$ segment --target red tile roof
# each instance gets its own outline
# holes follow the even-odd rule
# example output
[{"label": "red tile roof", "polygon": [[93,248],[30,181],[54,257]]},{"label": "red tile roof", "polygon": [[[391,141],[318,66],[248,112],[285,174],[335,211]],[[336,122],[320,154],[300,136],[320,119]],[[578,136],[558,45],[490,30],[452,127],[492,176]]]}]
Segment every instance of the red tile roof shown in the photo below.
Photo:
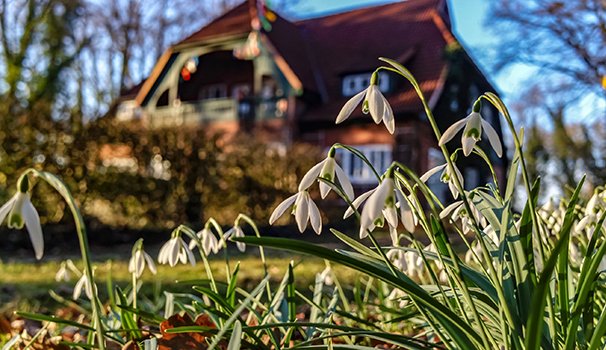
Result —
[{"label": "red tile roof", "polygon": [[[445,0],[409,0],[385,5],[369,7],[306,20],[291,22],[278,16],[271,31],[264,33],[277,52],[300,81],[304,91],[319,94],[326,102],[306,114],[303,121],[328,120],[334,118],[347,98],[341,95],[342,78],[346,73],[369,72],[381,64],[377,57],[387,57],[403,63],[416,77],[427,99],[431,99],[435,91],[439,93],[444,82],[446,65],[443,56],[446,45],[455,40],[448,26],[449,21],[440,16],[439,4]],[[251,31],[251,13],[249,0],[236,7],[174,46],[191,45],[223,36],[245,35]],[[387,96],[395,113],[421,112],[421,106],[412,88],[407,89],[408,84],[403,84],[404,90]]]},{"label": "red tile roof", "polygon": [[247,34],[252,30],[250,13],[248,1],[245,1],[211,22],[196,32],[187,37],[174,46],[176,46],[204,41],[217,37],[243,34]]}]

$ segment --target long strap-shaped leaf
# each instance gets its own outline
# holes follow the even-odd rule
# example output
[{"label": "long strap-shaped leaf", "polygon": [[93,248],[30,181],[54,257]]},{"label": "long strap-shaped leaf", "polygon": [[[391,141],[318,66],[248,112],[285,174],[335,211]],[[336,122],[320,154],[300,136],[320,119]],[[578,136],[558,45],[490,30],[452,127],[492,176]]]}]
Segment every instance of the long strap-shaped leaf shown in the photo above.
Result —
[{"label": "long strap-shaped leaf", "polygon": [[430,295],[425,290],[404,274],[398,271],[396,276],[384,266],[383,262],[372,258],[357,259],[317,245],[292,239],[265,237],[260,238],[252,237],[242,237],[234,240],[243,242],[247,244],[278,248],[311,255],[341,264],[375,277],[408,293],[414,300],[437,320],[460,349],[477,349],[476,344],[482,344],[481,338],[473,328],[466,323],[461,318]]},{"label": "long strap-shaped leaf", "polygon": [[[544,315],[547,293],[556,265],[560,259],[560,253],[568,254],[568,247],[569,237],[574,219],[574,208],[577,202],[585,177],[582,178],[572,196],[568,205],[569,210],[567,210],[559,239],[551,253],[540,276],[535,292],[533,293],[532,302],[526,329],[525,350],[536,350],[540,349],[541,343],[545,344],[545,339],[542,335],[543,331]],[[548,341],[546,345],[550,345]]]}]

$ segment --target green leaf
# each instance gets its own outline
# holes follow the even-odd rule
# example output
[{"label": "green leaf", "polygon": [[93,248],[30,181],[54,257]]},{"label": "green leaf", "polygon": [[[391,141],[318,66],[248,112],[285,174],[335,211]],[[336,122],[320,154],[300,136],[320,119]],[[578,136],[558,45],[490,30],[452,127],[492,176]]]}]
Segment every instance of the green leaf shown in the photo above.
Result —
[{"label": "green leaf", "polygon": [[394,275],[381,261],[377,260],[372,262],[362,261],[326,248],[306,242],[290,239],[267,237],[258,238],[254,237],[244,237],[235,239],[251,245],[262,245],[307,254],[338,263],[349,267],[377,278],[408,293],[419,306],[432,315],[447,332],[452,339],[459,347],[467,349],[475,349],[477,344],[481,344],[482,340],[475,330],[456,314],[427,293],[426,291],[404,274],[399,271]]},{"label": "green leaf", "polygon": [[239,350],[240,348],[242,336],[242,325],[240,321],[236,320],[235,322],[227,349],[228,350]]},{"label": "green leaf", "polygon": [[270,276],[268,275],[263,278],[263,279],[245,300],[242,301],[240,305],[236,308],[231,316],[225,322],[223,326],[216,336],[214,337],[212,342],[208,348],[208,350],[213,350],[218,344],[222,338],[223,335],[227,332],[229,327],[237,320],[241,312],[248,308],[249,304],[259,296],[262,292],[269,280]]},{"label": "green leaf", "polygon": [[[606,253],[606,244],[602,243],[596,253],[592,255],[594,249],[589,249],[581,267],[581,271],[578,277],[577,285],[571,313],[571,318],[568,325],[565,347],[567,349],[574,349],[574,345],[577,337],[577,329],[581,316],[586,312],[591,315],[590,319],[586,322],[593,322],[593,316],[592,316],[594,305],[590,301],[590,297],[591,293],[595,287],[595,280],[599,274],[597,270],[602,259]],[[593,246],[591,243],[596,242],[603,232],[603,225],[606,218],[606,213],[604,213],[596,224],[596,228],[592,236],[589,246]]]},{"label": "green leaf", "polygon": [[568,252],[568,240],[574,218],[574,207],[577,203],[579,194],[585,178],[584,176],[577,186],[569,202],[569,210],[567,210],[562,227],[560,237],[550,255],[541,274],[532,298],[532,302],[526,329],[525,350],[539,350],[541,343],[547,339],[542,336],[545,310],[545,306],[547,302],[547,292],[552,279],[552,275],[560,258],[560,254],[564,251]]},{"label": "green leaf", "polygon": [[376,258],[380,258],[380,255],[371,249],[349,236],[335,229],[331,228],[330,227],[330,231],[338,238],[343,242],[355,250],[362,254]]},{"label": "green leaf", "polygon": [[95,331],[95,328],[91,327],[91,326],[80,323],[74,321],[62,319],[55,316],[50,316],[39,314],[34,313],[22,312],[16,311],[15,315],[28,319],[38,321],[52,322],[65,325],[72,326],[77,328],[91,331]]}]

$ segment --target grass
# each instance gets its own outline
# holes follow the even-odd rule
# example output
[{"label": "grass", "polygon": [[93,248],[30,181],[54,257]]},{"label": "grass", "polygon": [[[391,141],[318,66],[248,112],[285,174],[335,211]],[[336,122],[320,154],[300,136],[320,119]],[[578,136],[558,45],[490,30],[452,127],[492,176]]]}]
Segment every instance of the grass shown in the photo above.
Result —
[{"label": "grass", "polygon": [[[56,282],[54,278],[60,266],[61,261],[54,260],[33,263],[23,262],[0,263],[0,313],[6,313],[14,310],[33,311],[43,311],[52,310],[56,303],[49,293],[50,289],[69,299],[78,277],[73,276],[70,282]],[[202,262],[198,262],[195,266],[180,264],[174,267],[159,264],[157,274],[153,276],[147,269],[141,278],[143,283],[142,294],[152,294],[161,286],[163,290],[178,292],[191,291],[191,285],[187,281],[207,278]],[[306,290],[312,285],[316,274],[321,272],[327,265],[320,259],[304,256],[282,256],[267,259],[268,270],[273,283],[279,283],[285,274],[289,262],[294,260],[296,284],[300,290]],[[95,275],[102,295],[106,288],[106,282],[110,280],[114,285],[125,286],[131,282],[131,276],[128,272],[128,261],[107,259],[95,262]],[[245,289],[253,288],[264,275],[262,262],[258,256],[253,254],[230,256],[231,270],[239,260],[240,270],[238,276],[238,284]],[[210,261],[214,276],[219,281],[226,281],[226,264],[220,255]],[[345,284],[352,284],[360,275],[346,267],[332,266],[339,279]],[[76,266],[81,265],[75,260]]]}]

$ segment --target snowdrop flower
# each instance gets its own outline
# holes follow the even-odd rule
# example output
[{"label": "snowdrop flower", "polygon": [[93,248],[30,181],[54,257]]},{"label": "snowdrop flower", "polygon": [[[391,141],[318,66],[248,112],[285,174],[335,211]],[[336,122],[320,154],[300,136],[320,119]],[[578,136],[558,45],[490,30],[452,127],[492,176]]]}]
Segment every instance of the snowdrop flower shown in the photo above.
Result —
[{"label": "snowdrop flower", "polygon": [[[341,167],[334,159],[335,153],[335,148],[330,148],[327,158],[314,166],[305,174],[300,183],[298,190],[303,191],[312,186],[316,179],[322,178],[335,183],[335,174],[345,194],[350,200],[354,198],[354,192],[353,187],[349,179]],[[324,198],[327,196],[331,189],[330,185],[322,181],[319,181],[319,185],[321,197]]]},{"label": "snowdrop flower", "polygon": [[67,282],[71,279],[71,275],[70,272],[75,272],[73,273],[79,274],[79,272],[75,265],[73,263],[71,259],[68,259],[68,260],[61,262],[60,268],[57,272],[55,276],[55,280],[58,282],[65,281],[63,282]]},{"label": "snowdrop flower", "polygon": [[333,285],[334,281],[332,277],[332,270],[330,266],[327,266],[318,276],[318,277],[324,284],[328,286]]},{"label": "snowdrop flower", "polygon": [[405,308],[408,304],[408,294],[406,293],[400,289],[396,288],[394,288],[387,297],[387,299],[392,301],[395,302],[397,301],[400,308]]},{"label": "snowdrop flower", "polygon": [[158,258],[158,262],[161,264],[169,264],[172,268],[179,262],[185,264],[189,259],[189,261],[193,267],[195,264],[195,259],[191,251],[188,246],[183,240],[177,232],[168,242],[167,242],[161,247]]},{"label": "snowdrop flower", "polygon": [[387,258],[390,260],[397,269],[403,272],[408,276],[412,278],[416,277],[421,276],[422,271],[423,267],[423,262],[419,254],[415,251],[406,251],[402,249],[395,248],[390,250],[386,254]]},{"label": "snowdrop flower", "polygon": [[93,298],[93,286],[91,282],[89,280],[86,274],[87,273],[82,273],[81,277],[75,285],[72,297],[75,300],[79,299],[83,289],[84,289],[86,295],[91,301]]},{"label": "snowdrop flower", "polygon": [[[440,220],[450,216],[450,219],[454,222],[461,220],[462,228],[465,235],[473,228],[473,223],[472,218],[467,211],[463,202],[464,201],[456,201],[445,208],[439,213]],[[472,214],[476,221],[483,227],[487,227],[487,222],[485,218],[477,208],[470,202],[469,204]],[[494,233],[494,229],[492,232]]]},{"label": "snowdrop flower", "polygon": [[270,217],[269,222],[271,226],[291,205],[293,206],[292,213],[295,217],[295,221],[297,222],[298,228],[301,233],[306,229],[308,221],[310,222],[313,229],[318,235],[321,233],[322,227],[321,216],[318,208],[311,198],[307,190],[299,191],[297,194],[293,195],[285,200],[277,206]]},{"label": "snowdrop flower", "polygon": [[395,184],[393,178],[393,172],[389,169],[388,172],[383,180],[368,198],[362,211],[360,221],[361,221],[359,234],[361,239],[368,236],[368,232],[373,230],[377,226],[382,226],[383,218],[388,222],[389,226],[395,229],[398,225],[399,221],[396,205],[396,195],[401,203],[404,202],[403,196],[400,191],[395,188]]},{"label": "snowdrop flower", "polygon": [[143,246],[142,239],[139,239],[135,244],[132,255],[129,262],[128,269],[129,272],[134,274],[138,279],[142,274],[146,265],[153,274],[157,272],[155,264],[151,256],[143,250]]},{"label": "snowdrop flower", "polygon": [[465,118],[460,120],[449,127],[442,136],[439,141],[439,146],[443,146],[453,138],[460,130],[464,128],[461,142],[464,155],[467,156],[471,153],[476,143],[481,140],[482,129],[483,127],[486,134],[491,145],[498,157],[502,157],[502,148],[500,140],[496,131],[487,121],[482,118],[480,114],[481,104],[481,100],[477,100],[473,107],[473,111]]},{"label": "snowdrop flower", "polygon": [[[450,168],[447,163],[440,165],[435,167],[429,170],[423,175],[420,178],[421,181],[426,182],[432,176],[441,170],[440,181],[447,184],[454,198],[457,199],[460,193],[454,181],[454,177],[451,173]],[[453,162],[453,166],[455,174],[458,179],[461,186],[464,187],[464,181],[463,177],[461,173]]]},{"label": "snowdrop flower", "polygon": [[[233,227],[225,233],[225,240],[227,240],[231,238],[232,237],[238,238],[240,237],[244,237],[244,233],[240,226],[236,225]],[[245,252],[246,247],[245,243],[241,242],[236,242],[237,249],[241,252]]]},{"label": "snowdrop flower", "polygon": [[[390,228],[390,232],[393,244],[396,245],[398,240],[396,229],[400,220],[403,224],[405,229],[410,232],[414,232],[419,220],[408,203],[416,204],[412,195],[404,196],[399,189],[395,188],[392,178],[391,183],[387,182],[384,186],[391,187],[397,201],[394,206],[390,205],[382,207],[380,215],[369,223],[363,233],[361,224],[360,238],[368,236],[366,230],[373,231],[376,226],[381,226],[384,217],[386,219]],[[367,200],[381,200],[376,198],[370,199],[378,190],[382,186],[380,185],[376,188],[368,191],[361,195],[353,201],[351,206],[346,211],[343,217],[344,219],[352,215],[355,209],[358,209],[361,204]],[[369,205],[367,202],[363,211],[361,219],[363,218],[364,212]]]},{"label": "snowdrop flower", "polygon": [[[198,237],[202,245],[202,250],[207,257],[212,253],[216,254],[221,249],[221,245],[219,241],[208,226],[205,226],[201,231],[197,233],[197,237]],[[194,247],[198,246],[198,240],[191,240],[189,244],[189,249],[190,251],[194,249]]]},{"label": "snowdrop flower", "polygon": [[363,112],[366,113],[370,112],[371,116],[376,124],[379,124],[382,120],[388,130],[392,135],[395,130],[395,121],[392,109],[385,97],[381,93],[379,88],[376,84],[377,78],[377,74],[376,72],[372,75],[369,87],[355,95],[344,104],[336,119],[336,125],[346,120],[351,114],[358,104],[359,105],[363,101]]},{"label": "snowdrop flower", "polygon": [[35,252],[36,259],[39,260],[43,257],[44,243],[39,216],[30,199],[28,177],[24,176],[19,179],[17,193],[7,202],[0,208],[0,224],[2,224],[7,217],[7,224],[9,228],[22,229],[25,224],[31,241]]}]

